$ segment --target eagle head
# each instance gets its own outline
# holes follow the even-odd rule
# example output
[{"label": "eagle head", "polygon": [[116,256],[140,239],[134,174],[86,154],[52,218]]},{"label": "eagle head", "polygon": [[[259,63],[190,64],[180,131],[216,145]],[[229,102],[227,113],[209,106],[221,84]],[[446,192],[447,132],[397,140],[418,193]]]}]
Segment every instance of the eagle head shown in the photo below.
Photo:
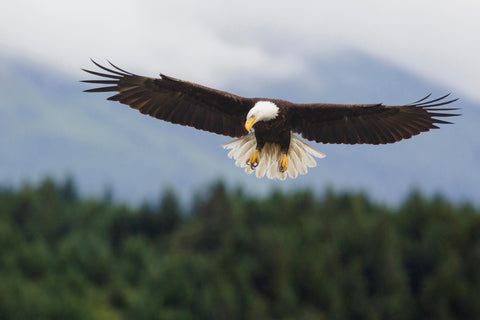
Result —
[{"label": "eagle head", "polygon": [[279,107],[274,103],[270,101],[258,101],[249,111],[246,118],[245,127],[249,133],[254,124],[259,121],[267,121],[272,120],[276,118],[279,112]]}]

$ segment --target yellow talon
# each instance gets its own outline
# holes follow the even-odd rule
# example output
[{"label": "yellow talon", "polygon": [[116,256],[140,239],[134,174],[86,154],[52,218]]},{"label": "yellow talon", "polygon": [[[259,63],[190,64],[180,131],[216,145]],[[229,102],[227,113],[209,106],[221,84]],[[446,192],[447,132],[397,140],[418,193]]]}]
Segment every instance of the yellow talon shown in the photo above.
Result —
[{"label": "yellow talon", "polygon": [[283,154],[283,157],[280,163],[279,171],[283,173],[286,172],[286,171],[288,167],[288,159],[286,154]]},{"label": "yellow talon", "polygon": [[252,170],[256,168],[258,166],[259,162],[258,150],[255,150],[247,161],[247,165],[249,165]]}]

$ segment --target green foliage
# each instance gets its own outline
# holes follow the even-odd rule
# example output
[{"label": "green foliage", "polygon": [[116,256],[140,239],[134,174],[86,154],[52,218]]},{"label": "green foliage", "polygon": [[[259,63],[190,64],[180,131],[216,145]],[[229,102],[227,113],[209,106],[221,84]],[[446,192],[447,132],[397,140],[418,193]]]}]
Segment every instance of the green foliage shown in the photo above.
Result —
[{"label": "green foliage", "polygon": [[361,319],[475,319],[480,313],[480,211],[471,205],[453,205],[440,196],[426,198],[414,191],[397,209],[374,204],[365,194],[327,192],[319,197],[307,190],[288,194],[276,192],[265,198],[247,196],[240,190],[228,190],[222,182],[214,184],[195,197],[189,210],[182,208],[173,189],[166,189],[156,203],[146,203],[137,208],[113,203],[111,195],[85,201],[79,196],[73,179],[69,177],[62,183],[47,179],[37,186],[26,185],[19,190],[0,188],[0,319]]}]

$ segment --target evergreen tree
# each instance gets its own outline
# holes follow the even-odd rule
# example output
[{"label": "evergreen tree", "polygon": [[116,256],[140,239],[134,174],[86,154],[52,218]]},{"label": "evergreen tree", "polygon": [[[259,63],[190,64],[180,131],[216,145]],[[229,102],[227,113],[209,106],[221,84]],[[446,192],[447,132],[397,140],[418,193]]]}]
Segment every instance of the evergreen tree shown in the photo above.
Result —
[{"label": "evergreen tree", "polygon": [[146,203],[138,208],[117,204],[111,199],[84,199],[77,193],[74,181],[70,176],[62,184],[48,178],[36,186],[26,184],[18,190],[0,186],[0,319],[302,319],[477,319],[480,314],[480,210],[470,204],[455,204],[438,195],[428,199],[416,190],[396,209],[374,203],[364,193],[341,193],[328,190],[319,197],[308,190],[287,193],[276,191],[266,197],[248,196],[240,190],[231,191],[220,181],[196,196],[189,211],[185,210],[172,189],[165,189],[157,204]]}]

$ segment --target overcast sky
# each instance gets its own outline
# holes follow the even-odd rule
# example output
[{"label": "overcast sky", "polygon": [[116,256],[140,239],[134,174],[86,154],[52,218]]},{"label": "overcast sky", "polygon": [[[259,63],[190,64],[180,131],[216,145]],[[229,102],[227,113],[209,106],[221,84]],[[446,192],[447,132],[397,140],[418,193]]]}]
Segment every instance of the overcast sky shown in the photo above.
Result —
[{"label": "overcast sky", "polygon": [[250,72],[265,79],[305,74],[307,66],[305,62],[314,57],[320,59],[332,59],[343,50],[354,49],[380,58],[404,68],[423,78],[442,86],[456,94],[480,101],[480,0],[411,0],[395,1],[377,0],[282,1],[170,0],[166,1],[88,0],[77,1],[53,0],[4,1],[0,5],[0,51],[42,63],[78,78],[80,74],[79,68],[90,67],[89,56],[102,62],[107,58],[133,72],[155,76],[160,72],[210,85],[220,86],[224,81],[232,79],[237,72]]}]

